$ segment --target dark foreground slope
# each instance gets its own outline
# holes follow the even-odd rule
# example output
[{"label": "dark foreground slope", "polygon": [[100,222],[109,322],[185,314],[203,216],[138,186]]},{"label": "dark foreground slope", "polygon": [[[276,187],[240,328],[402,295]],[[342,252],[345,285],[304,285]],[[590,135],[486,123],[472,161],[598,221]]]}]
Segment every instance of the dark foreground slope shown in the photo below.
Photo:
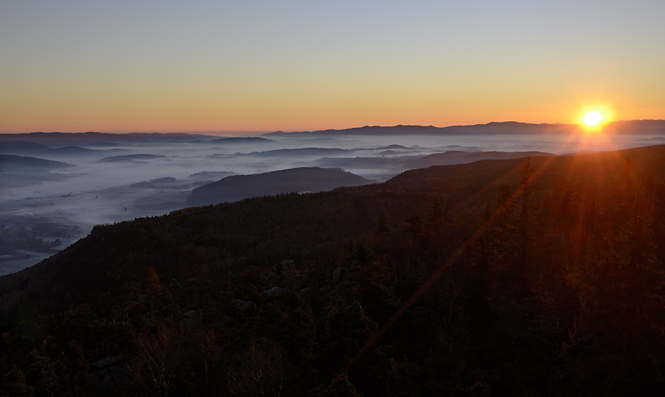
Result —
[{"label": "dark foreground slope", "polygon": [[188,205],[207,205],[241,200],[247,198],[296,192],[321,192],[344,186],[356,186],[370,184],[372,181],[339,169],[331,169],[312,167],[305,167],[251,175],[235,175],[224,178],[219,181],[196,188],[188,199]]},{"label": "dark foreground slope", "polygon": [[62,394],[133,395],[244,395],[363,396],[454,395],[659,395],[664,391],[665,351],[664,275],[665,217],[665,147],[650,147],[619,152],[483,162],[409,171],[385,183],[307,195],[290,194],[182,210],[157,218],[144,218],[95,228],[89,236],[55,256],[25,271],[0,278],[0,371],[5,375],[0,386],[6,395],[31,388],[37,395]]}]

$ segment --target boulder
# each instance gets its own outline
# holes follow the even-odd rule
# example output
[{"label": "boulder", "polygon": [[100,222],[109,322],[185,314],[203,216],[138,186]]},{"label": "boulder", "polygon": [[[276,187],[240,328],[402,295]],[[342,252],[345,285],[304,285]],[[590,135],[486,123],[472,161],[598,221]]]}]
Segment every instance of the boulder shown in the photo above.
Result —
[{"label": "boulder", "polygon": [[272,266],[272,272],[279,276],[288,271],[292,271],[295,270],[295,264],[293,260],[284,260]]},{"label": "boulder", "polygon": [[333,286],[338,284],[344,279],[346,272],[345,268],[343,267],[337,267],[333,272],[332,276],[331,283]]},{"label": "boulder", "polygon": [[237,310],[244,314],[245,313],[251,310],[256,310],[257,308],[256,304],[254,302],[242,300],[240,299],[235,299],[230,302],[234,305]]},{"label": "boulder", "polygon": [[123,363],[127,358],[123,355],[108,357],[91,364],[91,367],[98,369],[102,380],[100,384],[104,387],[112,387],[123,382],[126,378],[125,367]]},{"label": "boulder", "polygon": [[287,288],[283,288],[276,286],[268,290],[264,291],[264,294],[269,297],[281,295],[279,294],[283,293],[286,289]]},{"label": "boulder", "polygon": [[203,315],[201,312],[193,310],[189,310],[191,311],[186,312],[182,315],[182,319],[188,323],[190,325],[197,325],[202,323],[203,319]]},{"label": "boulder", "polygon": [[125,361],[126,357],[123,355],[117,355],[119,356],[115,356],[107,357],[91,364],[92,367],[101,369],[106,368],[117,365]]}]

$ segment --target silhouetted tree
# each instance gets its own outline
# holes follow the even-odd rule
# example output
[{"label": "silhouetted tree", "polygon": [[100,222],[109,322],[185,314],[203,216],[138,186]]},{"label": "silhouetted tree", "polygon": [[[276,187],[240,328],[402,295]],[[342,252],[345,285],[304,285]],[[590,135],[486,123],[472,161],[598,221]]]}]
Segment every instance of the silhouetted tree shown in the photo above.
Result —
[{"label": "silhouetted tree", "polygon": [[412,237],[416,237],[420,235],[422,231],[422,221],[419,215],[414,215],[407,219],[406,224],[406,231],[411,234]]},{"label": "silhouetted tree", "polygon": [[433,230],[436,230],[442,227],[446,220],[444,216],[444,213],[441,208],[441,204],[438,197],[436,197],[430,209],[427,227]]},{"label": "silhouetted tree", "polygon": [[232,370],[228,373],[229,379],[228,393],[232,396],[272,396],[277,397],[286,394],[291,380],[289,376],[290,371],[286,357],[286,351],[278,344],[274,343],[267,339],[262,339],[255,341],[251,341],[249,347],[238,356]]},{"label": "silhouetted tree", "polygon": [[381,237],[390,234],[391,230],[388,226],[386,222],[385,217],[383,213],[381,213],[379,219],[375,228],[375,237]]},{"label": "silhouetted tree", "polygon": [[316,388],[308,394],[312,397],[360,397],[363,395],[357,393],[354,385],[350,382],[346,373],[342,373],[333,379],[329,385],[323,385]]},{"label": "silhouetted tree", "polygon": [[137,353],[127,365],[128,373],[135,383],[141,387],[142,393],[146,392],[158,395],[169,395],[177,386],[177,379],[181,377],[185,358],[185,341],[186,325],[179,323],[162,327],[153,335],[139,334],[135,339]]},{"label": "silhouetted tree", "polygon": [[34,394],[34,389],[26,384],[26,378],[23,372],[15,365],[14,365],[10,371],[4,375],[3,382],[4,380],[2,389],[5,395],[16,396],[28,396]]}]

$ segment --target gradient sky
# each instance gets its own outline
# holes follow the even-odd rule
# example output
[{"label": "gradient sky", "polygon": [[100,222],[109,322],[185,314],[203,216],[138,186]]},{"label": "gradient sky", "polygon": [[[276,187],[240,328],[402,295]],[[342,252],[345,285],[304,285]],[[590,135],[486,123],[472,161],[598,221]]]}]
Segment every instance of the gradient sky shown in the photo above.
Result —
[{"label": "gradient sky", "polygon": [[616,119],[665,119],[665,0],[601,1],[473,1],[189,1],[4,1],[0,2],[0,132],[60,131],[147,132],[241,132],[310,130],[375,125],[417,124],[442,126],[512,120],[527,122],[577,122],[584,107],[608,105]]}]

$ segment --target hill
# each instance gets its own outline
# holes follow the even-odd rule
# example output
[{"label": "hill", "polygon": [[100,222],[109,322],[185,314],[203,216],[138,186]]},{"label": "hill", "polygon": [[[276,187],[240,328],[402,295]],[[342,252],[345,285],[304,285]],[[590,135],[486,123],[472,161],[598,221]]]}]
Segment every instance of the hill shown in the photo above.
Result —
[{"label": "hill", "polygon": [[62,162],[30,157],[11,155],[0,155],[0,171],[9,169],[32,170],[41,170],[56,169],[74,167],[73,165]]},{"label": "hill", "polygon": [[205,205],[242,200],[247,198],[295,192],[299,193],[328,191],[343,186],[355,186],[368,184],[373,182],[340,169],[328,169],[312,167],[307,167],[250,175],[235,175],[224,178],[219,181],[199,187],[194,189],[188,199],[188,205]]},{"label": "hill", "polygon": [[[390,157],[381,156],[361,157],[323,157],[315,160],[315,164],[324,167],[372,169],[377,169],[391,171],[395,173],[406,170],[431,167],[429,166],[441,165],[464,164],[487,159],[501,159],[524,158],[531,156],[552,156],[552,154],[541,152],[515,152],[477,151],[473,152],[457,151],[448,151],[441,153],[436,153],[424,156],[405,153],[407,154]],[[386,153],[389,154],[402,154],[400,153]]]},{"label": "hill", "polygon": [[225,137],[217,139],[210,142],[218,143],[229,144],[259,143],[269,143],[274,141],[269,139],[260,137]]},{"label": "hill", "polygon": [[19,141],[1,141],[0,146],[0,152],[10,154],[42,154],[50,152],[51,148],[47,146],[40,144],[31,142]]},{"label": "hill", "polygon": [[283,157],[306,156],[315,156],[338,155],[352,153],[356,150],[349,149],[329,148],[301,148],[297,149],[284,149],[270,150],[259,152],[254,152],[247,154],[252,156],[275,157]]},{"label": "hill", "polygon": [[483,161],[408,171],[382,184],[337,189],[327,193],[278,195],[177,211],[165,216],[97,226],[90,235],[34,267],[0,278],[0,370],[4,375],[3,391],[14,378],[42,394],[55,390],[62,394],[278,395],[329,396],[336,395],[393,396],[416,395],[660,395],[665,389],[665,320],[662,303],[665,292],[665,225],[657,220],[665,219],[665,145],[614,152]]},{"label": "hill", "polygon": [[107,157],[97,160],[97,163],[107,163],[128,162],[132,163],[136,162],[140,162],[143,160],[150,160],[158,158],[162,158],[166,156],[162,155],[146,154],[131,154],[129,155],[124,155]]},{"label": "hill", "polygon": [[72,145],[54,148],[38,143],[27,141],[0,140],[0,153],[25,155],[58,156],[86,156],[108,153],[108,151],[90,149]]},{"label": "hill", "polygon": [[418,168],[425,168],[436,165],[464,164],[482,160],[492,160],[518,158],[522,158],[534,156],[552,156],[552,154],[541,152],[475,152],[453,151],[433,154],[420,158],[407,160],[404,162],[405,166],[411,169]]},{"label": "hill", "polygon": [[37,185],[46,181],[62,181],[70,177],[66,173],[49,171],[62,171],[76,166],[67,163],[39,158],[24,156],[0,154],[0,187],[8,189],[22,186]]}]

